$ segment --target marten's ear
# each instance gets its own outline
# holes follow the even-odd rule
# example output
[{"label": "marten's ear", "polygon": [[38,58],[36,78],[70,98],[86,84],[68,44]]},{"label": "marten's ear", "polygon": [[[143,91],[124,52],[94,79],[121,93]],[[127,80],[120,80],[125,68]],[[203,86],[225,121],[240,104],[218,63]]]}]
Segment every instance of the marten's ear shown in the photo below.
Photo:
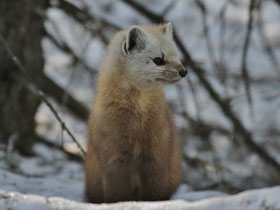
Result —
[{"label": "marten's ear", "polygon": [[173,28],[171,23],[169,22],[170,23],[166,23],[163,27],[163,31],[166,36],[172,39],[173,37]]},{"label": "marten's ear", "polygon": [[126,54],[129,52],[131,52],[133,50],[139,50],[139,51],[145,48],[147,39],[147,35],[145,31],[139,27],[137,26],[131,26],[128,31],[127,33],[125,42],[123,44],[122,48]]}]

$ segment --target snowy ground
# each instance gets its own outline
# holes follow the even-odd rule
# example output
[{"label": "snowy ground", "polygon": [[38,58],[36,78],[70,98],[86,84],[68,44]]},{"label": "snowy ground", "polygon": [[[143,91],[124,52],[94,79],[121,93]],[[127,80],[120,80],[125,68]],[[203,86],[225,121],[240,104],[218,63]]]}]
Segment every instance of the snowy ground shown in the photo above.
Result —
[{"label": "snowy ground", "polygon": [[218,198],[213,198],[192,202],[181,200],[154,202],[124,202],[113,204],[104,204],[96,205],[70,201],[62,198],[54,197],[49,198],[35,195],[25,195],[13,192],[8,192],[0,190],[0,209],[32,210],[55,210],[68,210],[72,209],[79,210],[99,210],[123,209],[132,210],[138,209],[157,210],[163,209],[168,210],[179,209],[192,210],[216,210],[220,209],[225,210],[234,210],[238,209],[247,210],[279,210],[280,208],[279,196],[280,192],[280,187],[273,187],[275,188],[270,188],[259,190],[245,192],[237,195]]},{"label": "snowy ground", "polygon": [[83,201],[83,195],[84,171],[82,163],[71,161],[70,162],[63,153],[57,150],[49,148],[41,144],[37,144],[34,148],[37,155],[38,156],[30,158],[22,157],[15,153],[9,154],[8,156],[2,152],[1,157],[4,161],[0,161],[0,190],[15,191],[22,193],[35,194],[48,197],[51,196],[63,197],[67,199],[78,201]]},{"label": "snowy ground", "polygon": [[[82,202],[83,200],[84,171],[82,162],[69,160],[64,153],[56,149],[48,147],[42,144],[36,144],[34,150],[37,156],[29,158],[23,157],[16,153],[7,153],[0,150],[0,158],[5,161],[0,161],[0,190],[10,191],[12,192],[16,191],[25,194],[34,194],[47,197],[61,197],[75,201]],[[183,183],[172,199],[186,199],[190,201],[211,197],[223,196],[227,194],[215,191],[209,191],[197,192],[189,194],[193,189]]]},{"label": "snowy ground", "polygon": [[216,191],[202,191],[194,192],[188,185],[181,185],[177,192],[173,197],[173,201],[155,202],[128,202],[109,205],[105,204],[99,205],[85,204],[83,201],[84,172],[82,163],[68,160],[64,153],[56,149],[50,148],[42,144],[36,144],[34,148],[37,156],[30,158],[23,157],[15,153],[7,153],[0,149],[0,158],[4,161],[0,161],[0,210],[25,210],[66,209],[125,209],[205,209],[214,210],[218,209],[229,210],[233,209],[272,210],[280,209],[280,203],[279,199],[280,193],[280,186],[271,188],[245,192],[232,196]]}]

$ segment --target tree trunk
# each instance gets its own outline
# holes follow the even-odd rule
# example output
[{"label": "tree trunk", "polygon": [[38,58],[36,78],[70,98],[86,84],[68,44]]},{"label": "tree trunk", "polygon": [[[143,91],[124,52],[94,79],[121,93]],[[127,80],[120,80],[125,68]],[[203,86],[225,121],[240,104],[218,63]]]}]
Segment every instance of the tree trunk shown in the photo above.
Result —
[{"label": "tree trunk", "polygon": [[[18,68],[8,54],[3,45],[0,44],[0,141],[7,143],[8,139],[13,135],[16,134],[17,138],[15,145],[18,150],[26,154],[30,154],[35,132],[35,113],[41,101],[23,85],[18,82],[15,77],[20,76]],[[47,0],[18,0],[14,1],[0,0],[0,32],[13,52],[20,60],[28,73],[39,83],[43,71],[44,61],[42,52],[41,41],[43,34],[43,19],[35,12],[39,10],[45,10],[47,5]]]}]

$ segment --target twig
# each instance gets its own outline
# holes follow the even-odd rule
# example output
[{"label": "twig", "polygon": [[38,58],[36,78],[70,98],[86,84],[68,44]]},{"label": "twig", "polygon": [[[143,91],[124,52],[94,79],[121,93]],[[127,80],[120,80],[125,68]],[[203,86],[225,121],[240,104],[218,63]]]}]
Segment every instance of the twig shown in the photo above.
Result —
[{"label": "twig", "polygon": [[11,57],[14,62],[19,69],[24,75],[27,80],[30,84],[34,91],[47,106],[51,111],[54,115],[55,117],[61,125],[62,129],[64,129],[67,133],[80,149],[84,156],[86,153],[74,136],[65,124],[55,109],[45,96],[44,94],[36,84],[32,78],[27,72],[24,66],[23,65],[14,54],[6,43],[1,33],[0,35],[0,40],[2,44],[5,48],[8,53]]},{"label": "twig", "polygon": [[161,13],[161,16],[165,17],[175,6],[178,1],[176,0],[172,0]]},{"label": "twig", "polygon": [[67,150],[62,146],[53,142],[53,141],[46,139],[46,138],[39,135],[36,135],[36,141],[37,141],[44,144],[45,145],[52,148],[55,148],[61,151],[67,155],[71,160],[74,160],[80,162],[84,159],[83,158],[81,155],[71,152]]},{"label": "twig", "polygon": [[212,26],[218,25],[220,21],[224,21],[224,15],[228,8],[231,3],[233,3],[234,0],[226,0],[221,7],[220,11],[216,13],[218,14],[214,15],[216,16],[212,18],[212,22],[211,20],[208,22],[211,22],[207,25],[210,25],[208,26],[209,30],[209,31],[213,30],[211,29],[216,27],[209,27]]},{"label": "twig", "polygon": [[48,30],[43,29],[44,34],[57,48],[70,55],[73,57],[73,63],[75,63],[79,62],[85,70],[91,74],[91,76],[95,76],[97,73],[97,71],[86,64],[86,62],[76,54],[72,48],[63,40],[59,28],[55,23],[55,22],[50,19],[46,14],[45,11],[39,9],[35,9],[36,13],[46,21],[46,20],[51,23],[56,33],[56,36],[58,36],[60,40],[59,41],[51,34],[47,31]]},{"label": "twig", "polygon": [[199,94],[197,92],[195,87],[194,86],[193,82],[191,78],[191,74],[187,79],[188,83],[187,84],[189,85],[191,92],[191,94],[193,98],[195,104],[197,115],[197,119],[201,119],[201,114],[203,110],[201,106]]},{"label": "twig", "polygon": [[[174,39],[177,45],[184,57],[184,63],[190,66],[195,74],[198,78],[205,89],[208,93],[221,109],[224,115],[230,120],[232,124],[239,132],[243,137],[244,141],[248,148],[249,148],[260,156],[264,160],[278,171],[280,172],[280,164],[268,153],[266,151],[263,147],[257,144],[254,140],[251,134],[244,126],[240,120],[238,119],[228,103],[222,99],[218,93],[214,89],[204,75],[205,70],[201,67],[194,61],[189,53],[178,36],[174,28]],[[121,0],[147,17],[151,22],[158,23],[165,22],[164,18],[155,14],[151,12],[141,5],[131,0]]]},{"label": "twig", "polygon": [[97,70],[92,68],[88,65],[77,55],[76,54],[65,42],[58,42],[51,34],[46,31],[45,32],[45,36],[59,49],[68,54],[72,56],[74,60],[75,63],[76,61],[80,63],[84,69],[88,72],[93,76],[95,76],[97,74]]},{"label": "twig", "polygon": [[280,72],[280,66],[278,60],[276,56],[273,48],[269,42],[269,41],[265,33],[263,25],[262,8],[262,1],[260,1],[259,10],[259,14],[257,22],[257,26],[258,32],[262,42],[264,50],[265,51],[268,58],[271,62],[274,68],[274,69],[278,76],[279,76]]},{"label": "twig", "polygon": [[[219,64],[224,66],[226,65],[225,58],[226,57],[225,52],[226,44],[225,39],[225,35],[227,31],[226,32],[227,27],[226,23],[227,23],[225,19],[225,14],[229,4],[225,4],[230,2],[231,1],[227,1],[224,5],[218,16],[220,20],[219,40],[219,47],[218,45],[219,51]],[[227,72],[225,71],[223,71],[224,74],[222,80],[223,78],[224,84],[226,84],[227,74]],[[227,87],[226,85],[225,91],[227,91]]]},{"label": "twig", "polygon": [[212,64],[213,68],[218,68],[217,63],[214,52],[211,40],[209,35],[209,31],[208,28],[209,28],[207,24],[207,10],[205,4],[200,0],[195,0],[195,2],[201,13],[202,19],[203,28],[203,32],[205,37],[206,43],[209,59]]},{"label": "twig", "polygon": [[249,17],[247,25],[247,29],[245,38],[244,45],[242,53],[242,60],[241,69],[244,82],[245,86],[245,89],[249,105],[252,106],[252,99],[250,90],[250,86],[249,75],[247,65],[247,59],[248,49],[250,44],[251,38],[251,34],[253,27],[254,15],[253,15],[255,4],[255,0],[251,0],[250,2],[248,14],[249,14]]},{"label": "twig", "polygon": [[[65,90],[44,74],[43,74],[41,80],[42,78],[42,83],[39,84],[39,87],[48,95],[55,99],[57,103],[63,104],[63,96],[65,92]],[[65,105],[68,109],[73,114],[80,119],[80,120],[85,121],[87,120],[89,115],[89,111],[84,105],[79,102],[68,93],[66,93],[68,96],[67,103],[66,101]]]},{"label": "twig", "polygon": [[[207,130],[207,131],[210,135],[213,130],[221,135],[229,136],[231,133],[229,130],[219,125],[212,122],[210,123],[205,122],[200,120],[200,115],[199,117],[200,111],[200,105],[199,101],[195,102],[198,108],[197,112],[198,112],[197,120],[189,115],[186,108],[183,97],[181,96],[183,95],[182,88],[180,85],[176,85],[177,90],[179,93],[177,96],[179,103],[179,107],[174,110],[175,112],[176,113],[183,117],[186,121],[188,121],[193,129],[190,129],[190,130],[189,134],[193,135],[197,135],[199,131],[200,136],[202,136],[201,133],[202,129],[203,131]],[[198,99],[198,96],[196,95],[195,88],[191,87],[195,90],[192,91],[194,100]],[[187,84],[191,84],[191,81],[190,83]],[[206,133],[206,132],[202,132],[205,133]]]},{"label": "twig", "polygon": [[[55,5],[56,7],[61,9],[67,14],[75,20],[84,26],[87,30],[91,32],[93,36],[98,35],[102,42],[106,44],[108,44],[109,41],[102,29],[101,26],[104,27],[109,28],[115,31],[121,29],[119,26],[110,22],[104,18],[96,17],[92,15],[89,14],[86,7],[81,9],[76,6],[70,2],[65,0],[58,0],[58,4]],[[92,27],[92,23],[96,23],[97,26],[96,29]]]}]

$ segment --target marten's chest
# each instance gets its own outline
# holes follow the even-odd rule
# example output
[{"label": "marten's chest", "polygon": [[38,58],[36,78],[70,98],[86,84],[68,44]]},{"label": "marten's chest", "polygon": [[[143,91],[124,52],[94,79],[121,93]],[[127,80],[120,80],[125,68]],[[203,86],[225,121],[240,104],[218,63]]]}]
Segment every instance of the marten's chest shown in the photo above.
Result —
[{"label": "marten's chest", "polygon": [[169,136],[170,129],[166,120],[162,119],[158,120],[159,116],[152,116],[150,117],[145,117],[144,119],[128,120],[118,125],[121,133],[121,141],[119,145],[118,145],[123,154],[127,157],[129,162],[133,162],[137,165],[139,164],[148,163],[155,159],[155,156],[160,153],[161,154],[167,154],[170,140],[170,134]]},{"label": "marten's chest", "polygon": [[150,106],[146,106],[143,110],[138,109],[135,105],[127,104],[112,103],[107,109],[110,112],[105,112],[104,107],[102,107],[104,111],[104,115],[99,117],[98,119],[102,119],[103,123],[98,132],[102,130],[103,141],[99,143],[107,150],[113,150],[113,154],[118,154],[111,157],[119,158],[121,162],[128,163],[132,163],[136,165],[140,165],[144,163],[151,162],[157,154],[167,154],[170,137],[170,130],[168,120],[166,116],[165,110],[163,110],[162,106],[155,107],[154,105]]}]

